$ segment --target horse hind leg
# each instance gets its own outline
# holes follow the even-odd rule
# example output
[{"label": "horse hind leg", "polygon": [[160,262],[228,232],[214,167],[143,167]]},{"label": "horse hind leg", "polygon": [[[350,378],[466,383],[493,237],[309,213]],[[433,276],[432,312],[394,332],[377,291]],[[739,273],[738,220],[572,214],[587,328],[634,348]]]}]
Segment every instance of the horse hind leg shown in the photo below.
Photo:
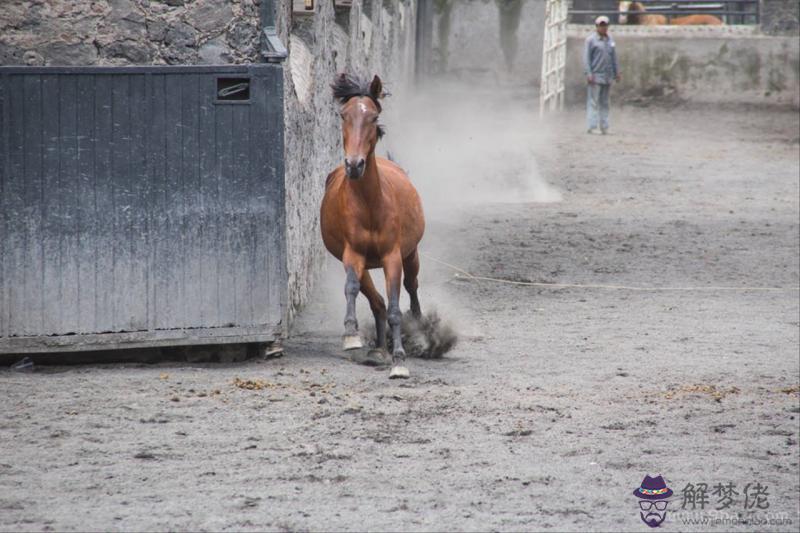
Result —
[{"label": "horse hind leg", "polygon": [[416,248],[415,251],[403,260],[403,284],[410,297],[410,301],[412,314],[417,319],[421,318],[422,314],[417,292],[418,290],[418,277],[420,265],[418,250]]}]

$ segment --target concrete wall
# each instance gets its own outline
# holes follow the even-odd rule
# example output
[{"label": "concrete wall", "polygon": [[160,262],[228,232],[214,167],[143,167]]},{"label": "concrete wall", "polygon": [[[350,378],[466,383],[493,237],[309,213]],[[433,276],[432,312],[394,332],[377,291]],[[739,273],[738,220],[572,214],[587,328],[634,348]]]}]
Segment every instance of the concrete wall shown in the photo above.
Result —
[{"label": "concrete wall", "polygon": [[538,0],[433,0],[433,20],[431,64],[427,70],[432,74],[459,77],[477,76],[485,78],[504,79],[538,85],[541,74],[541,67],[545,2]]},{"label": "concrete wall", "polygon": [[762,33],[772,35],[797,35],[800,31],[800,2],[797,0],[761,0],[761,29]]},{"label": "concrete wall", "polygon": [[3,0],[0,9],[0,65],[98,65],[159,64],[220,64],[253,62],[258,60],[259,30],[259,0]]},{"label": "concrete wall", "polygon": [[[797,37],[764,35],[753,27],[696,27],[692,28],[670,27],[647,28],[613,26],[610,31],[616,40],[623,80],[614,91],[614,99],[674,97],[701,102],[724,103],[728,102],[767,103],[800,106],[800,54]],[[566,80],[567,102],[580,103],[585,102],[585,85],[581,57],[584,39],[594,29],[589,26],[571,26],[569,31]]]},{"label": "concrete wall", "polygon": [[[390,92],[398,96],[413,80],[416,21],[416,0],[354,0],[352,8],[336,11],[332,1],[317,1],[317,13],[312,16],[291,15],[291,7],[285,2],[278,19],[280,33],[290,52],[285,73],[287,235],[290,317],[304,304],[322,267],[326,253],[321,240],[319,226],[319,208],[324,190],[325,177],[343,161],[338,105],[332,99],[330,85],[337,73],[347,70],[369,75],[379,74]],[[385,105],[391,107],[391,98]]]}]

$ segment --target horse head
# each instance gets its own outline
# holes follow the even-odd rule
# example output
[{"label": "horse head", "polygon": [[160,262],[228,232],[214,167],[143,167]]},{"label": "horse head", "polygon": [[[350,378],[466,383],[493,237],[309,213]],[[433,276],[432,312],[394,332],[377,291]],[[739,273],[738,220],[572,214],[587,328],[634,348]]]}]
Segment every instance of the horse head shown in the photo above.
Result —
[{"label": "horse head", "polygon": [[345,170],[349,179],[360,179],[364,174],[368,157],[373,154],[377,143],[384,133],[384,129],[378,122],[381,109],[380,99],[385,95],[380,78],[376,75],[368,82],[357,77],[342,73],[337,77],[332,85],[333,95],[341,103],[340,114],[342,125],[343,145],[345,156]]},{"label": "horse head", "polygon": [[631,2],[629,0],[619,1],[618,8],[618,13],[619,11],[618,20],[619,24],[628,24],[628,14]]},{"label": "horse head", "polygon": [[645,9],[643,4],[637,1],[624,0],[619,2],[618,7],[619,14],[618,19],[619,24],[639,24],[639,15],[647,10]]}]

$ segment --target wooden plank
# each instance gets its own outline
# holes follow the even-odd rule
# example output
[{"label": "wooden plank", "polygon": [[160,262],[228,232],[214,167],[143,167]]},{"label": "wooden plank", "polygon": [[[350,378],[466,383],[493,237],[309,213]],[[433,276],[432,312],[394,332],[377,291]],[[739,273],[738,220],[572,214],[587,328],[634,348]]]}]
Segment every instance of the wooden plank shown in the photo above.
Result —
[{"label": "wooden plank", "polygon": [[77,291],[78,323],[77,332],[95,332],[97,323],[96,308],[97,289],[96,282],[96,264],[97,252],[94,237],[97,233],[96,204],[96,186],[95,159],[97,139],[95,129],[96,97],[95,76],[81,75],[76,78],[77,92],[76,99],[77,169],[77,189],[74,202],[77,229],[76,233]]},{"label": "wooden plank", "polygon": [[133,297],[130,277],[132,229],[132,223],[131,164],[130,160],[131,148],[129,83],[130,77],[126,75],[113,75],[111,79],[112,116],[111,137],[111,165],[109,177],[112,211],[111,215],[113,231],[110,241],[112,272],[112,292],[111,305],[113,317],[111,331],[131,331],[136,318],[131,315],[130,302]]},{"label": "wooden plank", "polygon": [[183,307],[184,325],[188,327],[199,327],[203,325],[202,316],[202,302],[205,289],[200,282],[202,278],[202,267],[205,252],[202,242],[203,207],[199,185],[199,160],[198,156],[199,144],[198,136],[199,76],[195,74],[182,75],[181,92],[181,121],[182,129],[181,176],[183,187],[183,201],[185,208],[181,234],[184,247],[182,266],[184,273],[184,296]]},{"label": "wooden plank", "polygon": [[160,75],[167,74],[209,73],[214,74],[228,74],[247,73],[249,69],[247,65],[153,65],[147,66],[140,65],[136,66],[73,66],[68,67],[60,66],[43,66],[39,67],[21,66],[0,66],[0,74],[19,74],[30,75],[51,74],[55,73],[59,74],[86,75],[95,76],[107,74],[117,75],[122,74],[156,74]]},{"label": "wooden plank", "polygon": [[184,286],[182,224],[184,214],[182,177],[181,172],[182,142],[181,111],[181,76],[176,74],[168,74],[164,77],[165,83],[165,97],[163,101],[164,106],[166,139],[164,148],[165,168],[161,205],[164,220],[158,231],[157,254],[154,274],[159,287],[160,298],[157,303],[159,313],[158,328],[182,327],[183,323]]},{"label": "wooden plank", "polygon": [[9,335],[23,334],[27,317],[25,299],[25,288],[24,281],[27,270],[25,266],[26,218],[32,208],[25,203],[25,124],[24,109],[25,105],[24,86],[24,78],[21,74],[7,77],[8,95],[8,145],[7,182],[4,193],[7,208],[4,209],[8,234],[4,243],[6,296],[7,306],[7,330]]},{"label": "wooden plank", "polygon": [[42,96],[40,75],[23,76],[24,112],[24,191],[22,215],[23,251],[23,299],[21,309],[21,333],[26,334],[44,332],[42,282],[43,278],[42,241],[41,233],[42,219]]},{"label": "wooden plank", "polygon": [[218,304],[219,299],[218,272],[220,250],[218,244],[220,238],[219,213],[220,209],[217,174],[216,129],[215,82],[214,76],[207,75],[199,77],[198,118],[198,157],[199,167],[198,184],[200,207],[202,212],[198,245],[204,252],[200,261],[200,317],[202,324],[212,327],[221,325]]},{"label": "wooden plank", "polygon": [[41,197],[38,202],[41,210],[40,231],[34,246],[38,245],[41,250],[41,284],[39,288],[41,292],[41,334],[61,334],[65,333],[62,323],[63,312],[62,295],[60,290],[62,269],[60,254],[60,241],[64,229],[60,203],[64,194],[60,189],[59,175],[60,153],[61,147],[59,125],[60,110],[59,75],[41,75],[41,160]]},{"label": "wooden plank", "polygon": [[60,278],[59,289],[60,299],[59,311],[60,333],[72,333],[80,331],[79,288],[79,236],[78,218],[79,185],[77,115],[78,100],[77,77],[70,75],[59,76],[59,137],[60,141],[58,178],[59,212],[61,219],[61,232],[59,236],[59,258]]},{"label": "wooden plank", "polygon": [[129,289],[126,304],[130,320],[128,326],[131,331],[148,329],[148,248],[150,244],[149,233],[149,184],[147,168],[148,151],[147,146],[148,123],[150,119],[145,74],[127,76],[129,81],[129,154],[128,187],[130,207],[130,225],[128,260],[128,277]]},{"label": "wooden plank", "polygon": [[150,109],[149,122],[149,133],[147,137],[149,190],[150,231],[152,236],[148,260],[149,288],[148,329],[155,329],[162,323],[163,313],[161,302],[169,295],[164,291],[163,282],[157,265],[161,259],[166,221],[165,194],[166,184],[166,139],[167,135],[165,119],[166,95],[166,84],[165,75],[154,75],[148,79]]},{"label": "wooden plank", "polygon": [[201,328],[128,332],[58,336],[40,336],[0,338],[0,354],[13,354],[126,349],[166,346],[216,345],[250,343],[261,343],[270,344],[278,340],[279,331],[272,326],[252,328],[239,327],[227,328]]},{"label": "wooden plank", "polygon": [[236,282],[235,270],[231,266],[236,255],[234,241],[236,237],[235,208],[231,200],[230,189],[236,186],[231,175],[233,152],[233,137],[230,133],[234,126],[232,109],[237,106],[225,105],[216,105],[216,116],[217,189],[219,199],[217,217],[219,228],[217,246],[219,251],[217,268],[218,304],[219,323],[222,325],[235,324],[236,316],[236,294],[235,290]]},{"label": "wooden plank", "polygon": [[284,132],[282,70],[269,68],[265,75],[270,81],[265,85],[268,90],[265,94],[266,118],[264,123],[268,128],[269,141],[267,145],[269,177],[269,195],[270,199],[268,217],[271,222],[271,243],[267,251],[270,276],[269,291],[270,312],[269,323],[281,323],[287,308],[288,276],[286,269],[286,228],[284,166]]},{"label": "wooden plank", "polygon": [[232,138],[232,157],[230,169],[231,183],[225,190],[230,200],[230,232],[232,239],[232,260],[230,267],[234,274],[234,325],[251,325],[252,309],[252,278],[249,266],[249,256],[252,252],[252,236],[255,216],[251,208],[249,165],[248,155],[249,147],[249,121],[252,105],[232,105],[233,127],[226,133]]},{"label": "wooden plank", "polygon": [[95,147],[94,170],[94,187],[95,203],[92,215],[94,221],[93,234],[89,237],[94,246],[95,252],[95,322],[93,331],[100,333],[112,331],[114,326],[114,316],[113,301],[115,288],[114,279],[114,243],[116,227],[113,182],[112,175],[113,171],[112,160],[115,140],[113,136],[113,80],[111,75],[100,75],[95,77],[95,92],[94,131]]},{"label": "wooden plank", "polygon": [[270,196],[270,174],[267,164],[271,155],[266,147],[272,141],[269,137],[270,126],[267,121],[267,80],[261,75],[253,76],[251,90],[252,107],[249,124],[249,141],[248,145],[250,165],[249,176],[251,184],[250,207],[255,217],[251,259],[252,301],[251,324],[267,324],[269,316],[269,307],[275,303],[270,300],[269,286],[275,280],[269,264],[268,257],[273,238],[274,221],[270,219],[270,204],[276,200]]},{"label": "wooden plank", "polygon": [[5,243],[0,248],[0,337],[7,336],[9,332],[9,298],[8,289],[9,285],[6,281],[8,265],[6,259],[9,237],[7,220],[11,205],[7,202],[7,182],[9,181],[10,165],[9,151],[10,137],[9,131],[10,125],[9,114],[10,97],[8,93],[9,87],[9,75],[1,75],[0,80],[0,242]]},{"label": "wooden plank", "polygon": [[[258,137],[269,140],[261,143],[265,148],[263,152],[263,159],[259,161],[265,193],[264,212],[264,230],[267,240],[262,246],[264,255],[263,259],[267,273],[266,288],[267,292],[265,312],[266,316],[265,323],[278,323],[282,318],[286,288],[285,259],[285,245],[283,167],[283,127],[280,80],[273,69],[265,69],[259,77],[260,89],[255,103],[262,114],[256,122],[262,127]],[[278,95],[278,106],[274,100]]]}]

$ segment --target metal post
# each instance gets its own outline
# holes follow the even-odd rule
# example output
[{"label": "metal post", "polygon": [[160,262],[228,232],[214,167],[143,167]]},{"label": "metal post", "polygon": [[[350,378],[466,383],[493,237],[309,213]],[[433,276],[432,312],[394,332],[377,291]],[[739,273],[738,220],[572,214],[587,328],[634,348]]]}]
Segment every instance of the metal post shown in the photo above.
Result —
[{"label": "metal post", "polygon": [[261,53],[265,58],[267,62],[282,62],[288,56],[288,52],[278,36],[276,27],[275,4],[275,0],[261,0],[260,9],[260,14],[263,36],[264,34],[264,48]]}]

